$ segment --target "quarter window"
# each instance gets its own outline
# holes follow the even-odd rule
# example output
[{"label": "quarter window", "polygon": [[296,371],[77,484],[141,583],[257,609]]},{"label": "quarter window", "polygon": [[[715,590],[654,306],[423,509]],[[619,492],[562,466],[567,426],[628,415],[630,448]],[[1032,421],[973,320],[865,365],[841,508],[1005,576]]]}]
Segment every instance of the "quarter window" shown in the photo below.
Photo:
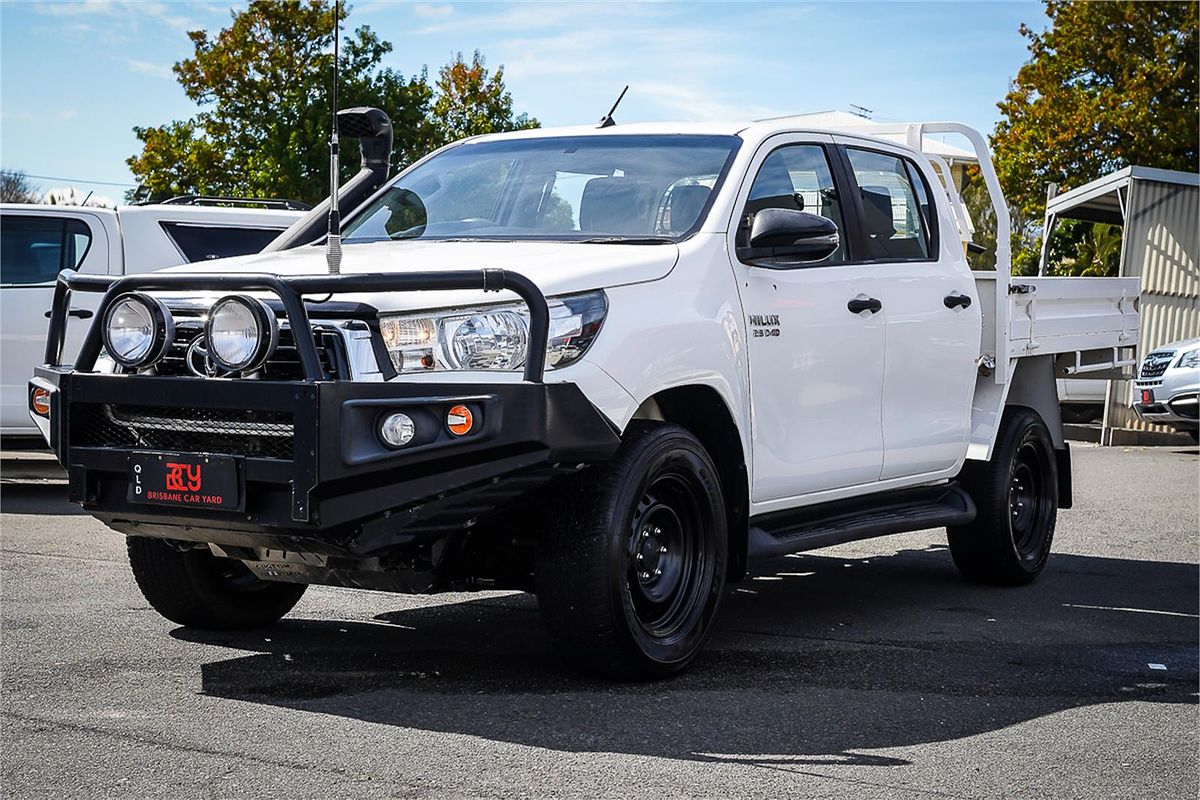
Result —
[{"label": "quarter window", "polygon": [[[864,236],[867,250],[866,257],[871,260],[894,261],[926,260],[930,258],[930,195],[918,170],[902,158],[888,154],[847,147],[847,153],[862,201]],[[912,176],[919,182],[915,189]]]},{"label": "quarter window", "polygon": [[194,262],[250,254],[259,252],[281,233],[283,229],[244,227],[224,227],[168,222],[160,222],[161,226],[189,263]]},{"label": "quarter window", "polygon": [[12,214],[0,217],[0,283],[7,285],[33,285],[53,282],[61,270],[68,268],[77,269],[88,252],[92,237],[89,225],[77,219],[61,217],[48,217]]},{"label": "quarter window", "polygon": [[821,146],[808,144],[784,146],[771,153],[763,163],[753,184],[738,228],[736,242],[739,249],[748,255],[750,228],[755,214],[763,209],[776,208],[803,211],[822,216],[833,221],[842,233],[842,242],[836,252],[818,264],[825,265],[847,261],[842,205],[836,189],[827,155]]}]

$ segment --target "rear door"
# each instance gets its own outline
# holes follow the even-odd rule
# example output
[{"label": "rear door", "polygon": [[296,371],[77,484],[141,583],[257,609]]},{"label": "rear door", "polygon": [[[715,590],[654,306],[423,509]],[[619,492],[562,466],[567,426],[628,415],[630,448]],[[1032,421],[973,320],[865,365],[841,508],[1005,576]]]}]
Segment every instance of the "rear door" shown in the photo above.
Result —
[{"label": "rear door", "polygon": [[883,374],[882,428],[884,457],[881,480],[902,478],[949,470],[964,456],[969,432],[971,404],[976,380],[981,320],[977,292],[961,244],[948,225],[941,224],[932,188],[935,177],[901,151],[848,138],[839,138],[854,187],[852,193],[862,222],[861,259],[878,282],[886,330],[886,356]]},{"label": "rear door", "polygon": [[[741,189],[730,249],[746,315],[746,345],[749,358],[753,437],[753,498],[760,512],[772,510],[769,504],[787,505],[787,498],[877,481],[882,463],[881,405],[884,363],[884,322],[878,311],[858,308],[880,294],[873,266],[853,264],[847,225],[855,222],[846,203],[846,187],[837,181],[831,136],[799,134],[768,139],[752,161],[750,187]],[[749,226],[755,214],[766,208],[802,210],[832,219],[843,236],[839,250],[821,262],[788,263],[759,258],[748,247]]]},{"label": "rear door", "polygon": [[[47,207],[30,206],[30,210],[5,210],[0,218],[0,423],[0,431],[7,435],[36,434],[36,428],[28,416],[26,388],[35,366],[42,363],[54,284],[60,271],[66,267],[96,274],[107,273],[109,245],[103,223],[97,215],[79,209],[55,213]],[[77,352],[100,299],[99,294],[77,293],[73,296],[63,359],[69,362]]]}]

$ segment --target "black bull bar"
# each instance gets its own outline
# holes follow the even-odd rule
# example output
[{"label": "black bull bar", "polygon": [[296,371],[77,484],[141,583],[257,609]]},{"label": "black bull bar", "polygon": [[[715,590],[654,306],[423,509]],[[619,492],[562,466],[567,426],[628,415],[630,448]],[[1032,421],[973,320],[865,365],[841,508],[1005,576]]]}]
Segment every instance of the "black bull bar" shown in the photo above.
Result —
[{"label": "black bull bar", "polygon": [[[444,531],[467,523],[564,471],[611,457],[620,441],[612,426],[573,383],[543,383],[550,314],[543,293],[523,275],[496,269],[432,272],[299,276],[260,274],[147,274],[116,279],[63,272],[56,287],[46,349],[46,366],[38,368],[33,385],[52,389],[50,443],[68,473],[71,498],[120,531],[203,541],[284,546],[304,540],[310,550],[363,553],[413,538],[413,531]],[[531,311],[524,379],[521,383],[361,382],[328,379],[323,370],[303,298],[305,294],[448,290],[514,291]],[[291,328],[305,379],[296,381],[102,374],[94,372],[108,308],[124,292],[145,290],[266,291],[278,296]],[[170,410],[286,414],[294,429],[291,460],[236,454],[244,501],[234,510],[139,504],[128,496],[130,457],[143,446],[95,446],[79,429],[93,410],[149,403]],[[375,429],[382,413],[401,410],[421,421],[444,419],[446,407],[467,404],[479,421],[471,435],[456,437],[441,427],[432,439],[394,450],[381,442]],[[60,366],[71,292],[105,293],[73,367]]]}]

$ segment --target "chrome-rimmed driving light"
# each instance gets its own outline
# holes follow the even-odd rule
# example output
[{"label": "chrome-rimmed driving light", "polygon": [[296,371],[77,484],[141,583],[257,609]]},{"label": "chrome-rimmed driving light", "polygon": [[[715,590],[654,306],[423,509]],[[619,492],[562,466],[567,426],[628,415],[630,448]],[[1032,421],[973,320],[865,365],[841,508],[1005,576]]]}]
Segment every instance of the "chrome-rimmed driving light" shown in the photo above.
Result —
[{"label": "chrome-rimmed driving light", "polygon": [[205,327],[205,338],[208,356],[224,371],[237,373],[248,372],[258,369],[269,359],[278,344],[279,336],[279,326],[274,314],[264,302],[254,297],[242,295],[230,295],[219,300],[211,307]]},{"label": "chrome-rimmed driving light", "polygon": [[163,357],[169,348],[174,336],[174,320],[168,308],[161,300],[141,293],[127,293],[116,298],[106,311],[102,333],[106,351],[111,358],[123,367],[134,369],[150,366]]},{"label": "chrome-rimmed driving light", "polygon": [[380,425],[380,436],[385,443],[391,447],[396,448],[402,447],[410,443],[415,435],[415,423],[407,414],[400,412],[395,412],[384,417]]}]

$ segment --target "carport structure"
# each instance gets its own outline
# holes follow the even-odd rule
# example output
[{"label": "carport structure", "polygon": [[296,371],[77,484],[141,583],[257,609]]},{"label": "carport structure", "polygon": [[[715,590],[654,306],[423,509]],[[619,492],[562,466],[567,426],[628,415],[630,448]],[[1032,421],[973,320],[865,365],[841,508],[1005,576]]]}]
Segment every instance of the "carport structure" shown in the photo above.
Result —
[{"label": "carport structure", "polygon": [[[1041,263],[1043,272],[1046,268],[1050,238],[1058,221],[1067,219],[1123,226],[1118,276],[1141,278],[1140,318],[1141,322],[1139,357],[1165,344],[1200,335],[1200,244],[1200,174],[1130,165],[1065,193],[1051,195],[1047,202]],[[1111,380],[1106,400],[1101,437],[1102,444],[1149,443],[1156,435],[1170,429],[1140,421],[1131,407],[1132,397],[1131,381]]]}]

